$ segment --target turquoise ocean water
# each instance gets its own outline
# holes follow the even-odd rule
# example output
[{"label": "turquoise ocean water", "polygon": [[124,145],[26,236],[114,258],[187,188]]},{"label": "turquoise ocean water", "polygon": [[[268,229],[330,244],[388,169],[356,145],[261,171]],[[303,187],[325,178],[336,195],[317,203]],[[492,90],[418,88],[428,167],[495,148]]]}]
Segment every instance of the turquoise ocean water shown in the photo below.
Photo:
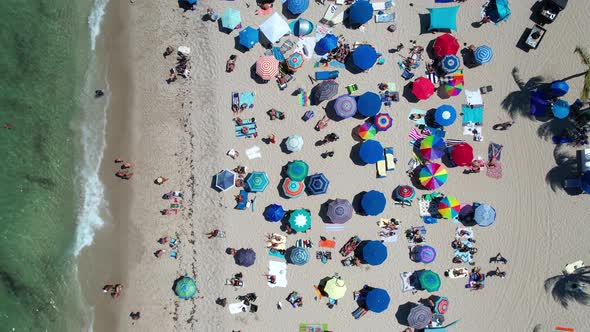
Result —
[{"label": "turquoise ocean water", "polygon": [[0,304],[0,331],[82,331],[92,318],[91,312],[84,307],[77,278],[76,256],[83,247],[91,244],[94,230],[101,226],[102,188],[98,175],[104,141],[105,113],[109,96],[95,101],[92,92],[97,85],[107,86],[93,51],[107,0],[39,0],[35,1],[1,0],[0,8],[0,126],[10,122],[14,129],[0,128],[0,155],[2,159],[0,171]]}]

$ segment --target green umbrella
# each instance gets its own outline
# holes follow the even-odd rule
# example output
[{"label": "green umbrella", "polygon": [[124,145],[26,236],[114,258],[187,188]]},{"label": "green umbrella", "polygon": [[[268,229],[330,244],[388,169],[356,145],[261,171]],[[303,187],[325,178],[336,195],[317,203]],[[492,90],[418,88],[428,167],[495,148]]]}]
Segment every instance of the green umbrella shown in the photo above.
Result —
[{"label": "green umbrella", "polygon": [[190,299],[196,294],[197,288],[196,282],[190,277],[185,276],[176,280],[174,290],[177,296],[182,299]]},{"label": "green umbrella", "polygon": [[261,192],[265,190],[269,183],[269,180],[267,175],[266,172],[255,171],[255,172],[250,173],[246,179],[246,183],[248,187],[251,192]]},{"label": "green umbrella", "polygon": [[438,291],[441,285],[441,281],[439,275],[436,273],[430,270],[425,270],[420,273],[420,274],[418,278],[422,288],[425,290],[429,292],[433,292]]},{"label": "green umbrella", "polygon": [[310,212],[304,209],[298,209],[290,213],[289,219],[289,223],[292,229],[297,232],[303,232],[311,228],[311,216]]},{"label": "green umbrella", "polygon": [[309,169],[309,167],[307,163],[301,160],[297,160],[290,162],[287,166],[287,175],[291,180],[296,181],[303,181],[307,177]]}]

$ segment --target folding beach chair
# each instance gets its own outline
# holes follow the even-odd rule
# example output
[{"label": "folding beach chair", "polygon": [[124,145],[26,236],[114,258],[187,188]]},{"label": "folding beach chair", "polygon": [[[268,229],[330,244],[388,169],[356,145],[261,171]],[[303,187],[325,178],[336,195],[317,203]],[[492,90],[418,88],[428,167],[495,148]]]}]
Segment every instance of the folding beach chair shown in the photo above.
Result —
[{"label": "folding beach chair", "polygon": [[352,84],[346,87],[348,94],[351,94],[357,91],[358,89],[358,85],[356,84]]},{"label": "folding beach chair", "polygon": [[334,17],[336,12],[338,8],[335,4],[330,4],[327,9],[324,15],[320,20],[319,22],[323,24],[325,24],[329,26],[333,26],[334,24],[332,21],[333,17]]},{"label": "folding beach chair", "polygon": [[377,178],[385,178],[387,175],[386,170],[387,172],[386,162],[385,158],[382,157],[382,159],[378,160],[376,164],[377,174]]},{"label": "folding beach chair", "polygon": [[387,171],[391,171],[395,170],[395,165],[397,160],[394,157],[394,151],[393,147],[388,147],[384,149],[384,150],[386,165],[386,169]]}]

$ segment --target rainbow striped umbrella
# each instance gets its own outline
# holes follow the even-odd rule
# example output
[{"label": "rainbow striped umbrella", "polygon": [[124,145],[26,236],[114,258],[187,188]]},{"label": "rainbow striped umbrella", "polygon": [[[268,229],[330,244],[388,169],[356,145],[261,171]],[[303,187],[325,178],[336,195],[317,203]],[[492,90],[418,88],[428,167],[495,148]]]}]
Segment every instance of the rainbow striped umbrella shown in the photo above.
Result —
[{"label": "rainbow striped umbrella", "polygon": [[269,80],[273,78],[279,74],[279,68],[278,70],[279,63],[277,59],[273,56],[262,56],[257,60],[256,65],[256,74],[264,80]]},{"label": "rainbow striped umbrella", "polygon": [[444,85],[444,88],[446,92],[449,96],[456,96],[460,94],[463,89],[463,81],[459,80],[452,80],[450,81]]},{"label": "rainbow striped umbrella", "polygon": [[295,71],[301,68],[305,61],[304,60],[303,54],[299,52],[294,52],[287,60],[287,64],[288,68],[294,71]]},{"label": "rainbow striped umbrella", "polygon": [[419,181],[426,189],[433,190],[443,185],[446,181],[448,176],[446,168],[440,164],[435,163],[431,163],[426,165],[420,170],[419,175]]},{"label": "rainbow striped umbrella", "polygon": [[377,113],[375,117],[374,122],[375,128],[379,131],[385,131],[393,126],[393,121],[391,117],[388,113]]},{"label": "rainbow striped umbrella", "polygon": [[461,206],[458,200],[454,197],[450,196],[445,196],[439,203],[438,208],[438,212],[441,214],[443,218],[448,219],[453,219],[458,216],[460,212]]},{"label": "rainbow striped umbrella", "polygon": [[366,122],[361,125],[360,125],[358,130],[358,134],[361,139],[366,140],[374,138],[376,135],[377,130],[374,125],[369,122]]},{"label": "rainbow striped umbrella", "polygon": [[285,195],[289,198],[295,198],[300,196],[303,192],[305,188],[305,185],[303,181],[294,181],[289,178],[285,178],[282,187],[283,190]]},{"label": "rainbow striped umbrella", "polygon": [[444,154],[444,152],[446,145],[444,141],[441,137],[434,135],[430,135],[422,139],[420,143],[420,151],[423,157],[428,160],[433,160],[441,158]]}]

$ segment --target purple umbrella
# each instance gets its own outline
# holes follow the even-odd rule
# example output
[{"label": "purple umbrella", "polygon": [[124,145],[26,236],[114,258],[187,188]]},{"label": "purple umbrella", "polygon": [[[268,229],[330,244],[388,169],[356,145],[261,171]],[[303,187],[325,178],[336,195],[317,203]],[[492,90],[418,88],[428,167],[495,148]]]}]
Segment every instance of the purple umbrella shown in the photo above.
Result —
[{"label": "purple umbrella", "polygon": [[335,99],[334,108],[337,115],[345,119],[351,117],[355,115],[357,111],[357,104],[356,99],[348,95],[342,95]]},{"label": "purple umbrella", "polygon": [[416,256],[415,256],[417,260],[423,263],[427,264],[431,263],[435,260],[436,256],[436,252],[434,248],[430,246],[416,246],[415,248]]},{"label": "purple umbrella", "polygon": [[351,204],[348,200],[344,199],[336,199],[332,201],[328,204],[327,216],[333,224],[334,223],[341,224],[345,223],[352,218],[353,208]]},{"label": "purple umbrella", "polygon": [[235,263],[238,265],[246,267],[253,265],[256,259],[256,253],[251,249],[243,249],[244,248],[237,250],[237,251],[234,257]]}]

